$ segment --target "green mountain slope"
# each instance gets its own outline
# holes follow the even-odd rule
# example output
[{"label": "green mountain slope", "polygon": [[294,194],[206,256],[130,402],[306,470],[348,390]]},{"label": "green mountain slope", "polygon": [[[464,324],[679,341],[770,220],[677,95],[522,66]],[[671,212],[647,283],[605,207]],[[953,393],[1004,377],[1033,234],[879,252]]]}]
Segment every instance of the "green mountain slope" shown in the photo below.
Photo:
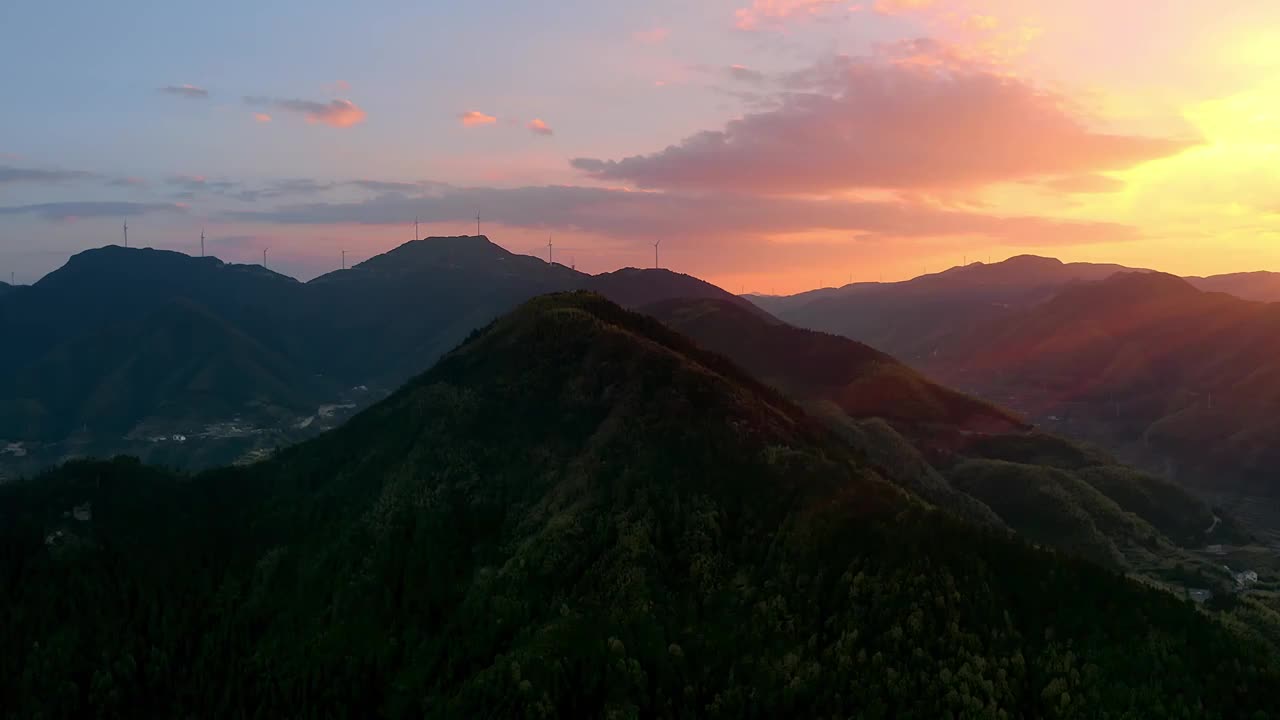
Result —
[{"label": "green mountain slope", "polygon": [[0,387],[0,437],[54,440],[83,428],[124,437],[143,423],[186,431],[203,423],[234,416],[261,421],[274,417],[285,419],[312,412],[334,390],[201,307],[176,300],[134,322],[117,326],[58,346]]},{"label": "green mountain slope", "polygon": [[0,655],[0,694],[14,715],[517,717],[940,717],[952,715],[1027,717],[1148,716],[1159,713],[1224,719],[1277,710],[1275,659],[1177,599],[1085,564],[970,529],[932,512],[883,479],[837,435],[771,390],[660,324],[588,294],[538,298],[476,334],[431,370],[341,428],[249,468],[179,478],[126,461],[70,465],[35,481],[0,486],[0,619],[10,652]]}]

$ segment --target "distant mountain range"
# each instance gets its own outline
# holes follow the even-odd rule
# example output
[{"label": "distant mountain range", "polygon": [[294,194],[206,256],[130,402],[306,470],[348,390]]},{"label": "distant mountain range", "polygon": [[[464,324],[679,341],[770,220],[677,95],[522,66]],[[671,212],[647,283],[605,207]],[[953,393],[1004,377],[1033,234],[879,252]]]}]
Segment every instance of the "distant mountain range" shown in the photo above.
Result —
[{"label": "distant mountain range", "polygon": [[631,307],[673,297],[717,298],[760,313],[753,305],[699,279],[669,271],[628,269],[596,276],[509,252],[481,237],[447,237],[416,240],[350,268],[303,283],[258,266],[238,265],[166,251],[109,247],[83,252],[33,286],[11,290],[0,301],[0,334],[12,340],[0,362],[0,440],[24,443],[17,453],[0,454],[0,479],[80,455],[120,452],[202,466],[249,458],[333,426],[356,408],[382,396],[423,369],[474,331],[531,297],[554,291],[591,289]]},{"label": "distant mountain range", "polygon": [[1256,272],[1228,274],[1205,277],[1189,277],[1185,279],[1199,289],[1209,292],[1220,292],[1230,294],[1242,299],[1264,302],[1280,302],[1280,273],[1260,271]]},{"label": "distant mountain range", "polygon": [[1169,481],[1125,467],[1111,456],[1029,428],[1025,421],[1007,410],[936,384],[889,356],[846,338],[797,328],[721,300],[674,299],[639,308],[708,349],[721,353],[760,379],[800,401],[813,416],[827,418],[851,445],[858,448],[880,473],[928,501],[976,522],[1012,527],[1041,543],[1065,548],[1115,568],[1153,567],[1181,555],[1177,547],[1200,548],[1209,543],[1244,542],[1246,533],[1230,519],[1216,521],[1208,506]]},{"label": "distant mountain range", "polygon": [[1271,476],[1280,459],[1280,359],[1280,305],[1243,299],[1275,300],[1278,275],[1261,273],[1182,279],[1156,272],[1103,265],[1065,264],[1047,258],[1021,257],[991,266],[978,264],[902,283],[852,286],[785,298],[750,298],[779,317],[805,327],[839,333],[890,351],[944,382],[1016,410],[1035,423],[1106,445],[1127,459],[1214,493],[1273,494],[1280,491]]},{"label": "distant mountain range", "polygon": [[1139,459],[1169,458],[1181,479],[1208,488],[1276,492],[1273,471],[1280,459],[1280,304],[1249,302],[1227,294],[1202,292],[1184,280],[1163,274],[1120,274],[1097,283],[1068,288],[1048,302],[1005,317],[975,336],[952,338],[923,366],[960,385],[981,390],[989,396],[1017,396],[1018,404],[1037,417],[1053,416],[1068,432],[1105,441]]},{"label": "distant mountain range", "polygon": [[[1068,286],[1099,281],[1118,273],[1152,271],[1111,264],[1065,263],[1053,258],[1025,255],[994,264],[976,263],[896,283],[856,283],[839,288],[828,288],[787,296],[750,295],[745,297],[779,318],[795,325],[851,337],[913,363],[924,362],[947,337],[984,331],[984,325],[1013,311],[1046,301]],[[1280,302],[1280,273],[1259,272],[1186,279],[1195,286],[1205,290],[1228,293],[1244,299]]]},{"label": "distant mountain range", "polygon": [[[723,355],[830,423],[885,476],[938,506],[978,522],[1003,527],[1024,526],[1023,509],[993,510],[984,490],[959,491],[950,479],[962,463],[990,459],[979,448],[984,437],[1015,435],[1034,446],[1061,441],[1030,434],[1028,422],[1008,410],[939,385],[885,353],[843,337],[799,329],[701,279],[664,270],[627,269],[594,276],[505,251],[484,238],[460,237],[417,240],[346,270],[301,283],[263,269],[157,251],[109,248],[76,256],[65,268],[0,304],[0,312],[25,345],[11,356],[13,382],[0,385],[0,437],[21,443],[21,453],[0,454],[0,467],[27,474],[70,457],[127,453],[185,468],[252,460],[340,424],[349,414],[383,396],[466,338],[528,298],[563,289],[587,289],[648,314],[707,349]],[[1133,479],[1180,509],[1172,530],[1145,509],[1110,503],[1108,512],[1129,512],[1168,535],[1167,551],[1242,536],[1231,524],[1206,537],[1214,513],[1176,488],[1141,476]],[[1067,524],[1075,535],[1112,551],[1093,555],[1119,568],[1133,563],[1136,531],[1122,523]],[[1037,512],[1089,518],[1073,500]],[[1035,473],[1042,463],[1032,456],[1016,458],[1020,472]],[[1111,458],[1091,454],[1090,468],[1118,468]],[[1027,272],[1014,272],[1006,286],[1026,278]]]},{"label": "distant mountain range", "polygon": [[1049,257],[1019,256],[993,265],[978,263],[897,283],[863,283],[786,297],[751,296],[751,300],[767,311],[792,324],[854,338],[909,362],[917,362],[931,354],[942,338],[978,331],[983,325],[1014,310],[1046,300],[1067,284],[1101,279],[1125,269],[1121,266],[1080,263],[1065,264]]},{"label": "distant mountain range", "polygon": [[[539,296],[477,330],[431,368],[339,428],[252,465],[186,476],[128,460],[71,463],[32,480],[0,484],[0,635],[0,695],[14,716],[413,717],[1039,717],[1112,716],[1263,717],[1280,710],[1280,667],[1266,630],[1238,631],[1242,608],[1264,612],[1257,600],[1222,593],[1204,608],[1069,555],[1032,548],[999,527],[975,527],[934,509],[905,483],[919,457],[909,445],[864,441],[870,426],[829,421],[673,327],[586,292]],[[1087,451],[1037,434],[978,434],[951,476],[995,504],[1024,537],[1107,563],[1116,537],[1156,552],[1172,546],[1142,498],[1150,486],[1096,471]],[[754,345],[722,334],[736,326],[760,339],[780,328],[804,353],[795,366],[776,355],[758,365],[799,392],[844,398],[846,359],[894,388],[908,371],[863,346],[789,329],[727,300],[703,299],[666,311],[669,319],[751,358]],[[1007,422],[1004,413],[908,375],[910,421],[976,417]],[[1216,562],[1178,569],[1193,581],[1231,582]],[[1022,468],[1036,458],[1056,465],[1032,480]],[[1077,509],[1040,516],[1048,498]],[[1103,544],[1081,528],[1099,528]]]}]

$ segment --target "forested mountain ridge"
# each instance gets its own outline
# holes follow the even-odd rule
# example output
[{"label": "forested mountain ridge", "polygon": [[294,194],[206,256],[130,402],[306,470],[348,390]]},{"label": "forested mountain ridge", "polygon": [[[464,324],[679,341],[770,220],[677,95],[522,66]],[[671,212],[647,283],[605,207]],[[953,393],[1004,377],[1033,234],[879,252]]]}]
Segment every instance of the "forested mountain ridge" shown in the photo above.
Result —
[{"label": "forested mountain ridge", "polygon": [[[674,299],[640,308],[707,348],[722,353],[764,381],[778,387],[845,432],[847,441],[861,449],[882,474],[937,506],[979,523],[1011,527],[1038,543],[1081,554],[1105,565],[1169,580],[1167,569],[1179,564],[1199,566],[1213,576],[1211,564],[1189,557],[1185,550],[1226,542],[1242,542],[1249,538],[1230,518],[1216,520],[1210,507],[1171,482],[1127,468],[1107,454],[1037,431],[1006,410],[940,386],[883,353],[846,338],[801,329],[754,315],[724,301]],[[1218,572],[1217,585],[1230,584],[1229,575]],[[828,406],[848,419],[833,418]],[[871,418],[886,419],[890,427]]]},{"label": "forested mountain ridge", "polygon": [[726,355],[758,377],[800,394],[830,399],[852,417],[877,417],[919,425],[940,425],[963,430],[1017,431],[1027,426],[1009,411],[938,385],[884,353],[848,338],[797,328],[754,313],[734,303],[713,299],[694,300],[679,298],[640,307],[641,311],[656,317],[711,350]]},{"label": "forested mountain ridge", "polygon": [[946,381],[988,396],[1011,396],[1038,417],[1053,416],[1066,432],[1104,442],[1133,456],[1172,459],[1182,481],[1213,489],[1274,492],[1269,472],[1279,458],[1280,436],[1275,410],[1280,402],[1280,343],[1280,305],[1246,301],[1226,294],[1202,292],[1178,277],[1154,274],[1119,274],[1101,282],[1070,288],[1050,301],[1012,315],[989,327],[981,338],[955,338],[924,366]]},{"label": "forested mountain ridge", "polygon": [[858,283],[785,297],[751,296],[754,303],[784,320],[800,327],[842,335],[872,346],[914,365],[931,356],[940,343],[951,337],[978,334],[985,324],[1017,309],[1042,302],[1071,284],[1099,280],[1129,268],[1110,264],[1065,263],[1053,258],[1026,255],[991,264],[977,262],[900,282],[884,283]]},{"label": "forested mountain ridge", "polygon": [[55,347],[34,364],[14,373],[0,390],[0,396],[14,400],[0,406],[0,437],[55,440],[84,428],[125,436],[145,421],[185,427],[237,415],[253,405],[260,416],[276,412],[284,419],[313,412],[315,399],[337,391],[201,307],[186,301],[171,301],[133,322],[114,326]]},{"label": "forested mountain ridge", "polygon": [[1178,600],[1087,564],[972,529],[933,512],[882,478],[827,426],[733,366],[654,321],[587,294],[540,297],[482,330],[424,374],[342,427],[251,467],[178,477],[128,461],[71,464],[38,479],[0,486],[0,623],[13,651],[0,656],[0,691],[12,716],[134,716],[757,717],[1069,717],[1174,715],[1224,719],[1277,710],[1275,657]]},{"label": "forested mountain ridge", "polygon": [[[113,246],[82,252],[32,287],[6,294],[0,302],[0,334],[13,342],[0,360],[0,396],[0,440],[20,443],[20,455],[0,454],[0,482],[87,454],[127,453],[192,469],[233,462],[309,436],[341,419],[351,409],[374,401],[421,371],[474,330],[536,295],[557,291],[591,288],[626,305],[685,295],[737,298],[697,278],[662,270],[626,270],[594,276],[506,250],[482,237],[446,237],[415,240],[353,266],[303,283],[257,266],[230,265],[211,257],[193,257],[174,252]],[[187,307],[208,339],[222,334],[227,349],[217,353],[169,320],[162,308]],[[230,357],[240,357],[235,373],[204,372]],[[174,373],[187,373],[201,392],[181,391]],[[146,441],[147,437],[186,438],[182,443]],[[153,390],[162,385],[174,391],[160,398]],[[127,372],[129,368],[152,368],[147,373]]]}]

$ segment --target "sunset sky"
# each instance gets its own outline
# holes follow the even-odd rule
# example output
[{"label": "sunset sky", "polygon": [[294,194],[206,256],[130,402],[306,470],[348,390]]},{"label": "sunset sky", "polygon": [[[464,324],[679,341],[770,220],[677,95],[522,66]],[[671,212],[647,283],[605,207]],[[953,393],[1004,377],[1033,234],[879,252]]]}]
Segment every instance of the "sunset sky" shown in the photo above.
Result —
[{"label": "sunset sky", "polygon": [[127,217],[131,244],[197,252],[202,226],[210,253],[233,262],[258,262],[268,246],[273,268],[305,279],[337,267],[342,248],[356,261],[411,239],[416,214],[425,234],[473,234],[478,210],[485,235],[513,251],[544,256],[552,232],[558,260],[591,272],[652,263],[652,243],[661,238],[663,264],[739,291],[790,292],[854,280],[899,279],[969,261],[1028,253],[1150,267],[1189,275],[1280,268],[1280,4],[1270,0],[1123,2],[1095,0],[691,0],[431,1],[231,0],[216,3],[5,0],[0,8],[0,71],[6,98],[0,117],[0,277],[31,283],[83,249],[118,242]]}]

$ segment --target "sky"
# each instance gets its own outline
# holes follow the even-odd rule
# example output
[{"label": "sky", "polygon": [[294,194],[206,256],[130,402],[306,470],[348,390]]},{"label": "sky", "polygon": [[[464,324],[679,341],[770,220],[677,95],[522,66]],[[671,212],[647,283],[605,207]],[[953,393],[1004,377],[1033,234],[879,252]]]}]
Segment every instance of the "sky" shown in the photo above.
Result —
[{"label": "sky", "polygon": [[305,279],[382,252],[413,238],[415,216],[422,236],[474,234],[475,228],[513,252],[547,256],[591,273],[652,264],[656,242],[662,266],[703,277],[733,291],[783,293],[864,280],[890,280],[1025,253],[1153,268],[1185,275],[1280,269],[1280,4],[1270,0],[1119,2],[1112,0],[730,0],[408,1],[275,0],[62,2],[4,0],[0,13],[0,277],[30,284],[85,249],[121,242],[126,221],[130,244],[198,253],[202,229],[208,252],[230,262],[254,262]]}]

